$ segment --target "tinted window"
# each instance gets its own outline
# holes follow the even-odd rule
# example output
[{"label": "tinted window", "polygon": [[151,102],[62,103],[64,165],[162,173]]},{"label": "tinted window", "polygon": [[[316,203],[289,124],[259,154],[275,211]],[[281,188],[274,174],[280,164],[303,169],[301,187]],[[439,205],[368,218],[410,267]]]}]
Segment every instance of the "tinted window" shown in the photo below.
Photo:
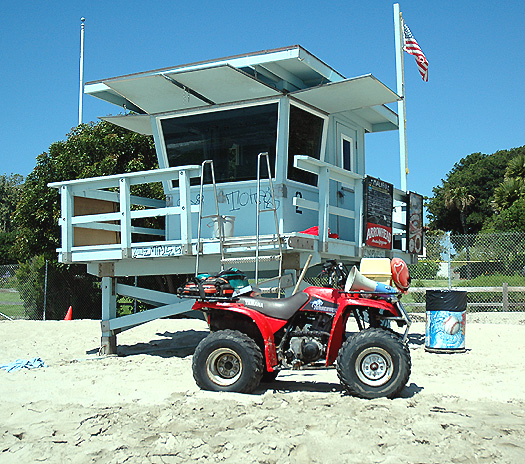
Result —
[{"label": "tinted window", "polygon": [[352,166],[352,160],[351,158],[352,154],[351,145],[351,141],[347,139],[343,139],[342,141],[343,163],[343,168],[347,170],[351,170]]},{"label": "tinted window", "polygon": [[311,113],[291,105],[290,110],[289,135],[288,158],[288,177],[289,179],[312,185],[316,185],[318,176],[293,167],[294,155],[306,155],[319,160],[320,156],[323,125],[323,119]]},{"label": "tinted window", "polygon": [[[212,159],[214,163],[216,181],[221,182],[256,179],[257,173],[257,155],[262,152],[268,152],[270,156],[270,165],[274,167],[277,132],[277,120],[278,104],[271,104],[189,116],[171,118],[162,120],[162,128],[167,151],[168,163],[170,167],[197,164],[201,164],[204,159]],[[207,177],[211,177],[208,169],[206,169]],[[266,176],[266,170],[262,169],[262,175]],[[206,179],[207,183],[212,180]]]}]

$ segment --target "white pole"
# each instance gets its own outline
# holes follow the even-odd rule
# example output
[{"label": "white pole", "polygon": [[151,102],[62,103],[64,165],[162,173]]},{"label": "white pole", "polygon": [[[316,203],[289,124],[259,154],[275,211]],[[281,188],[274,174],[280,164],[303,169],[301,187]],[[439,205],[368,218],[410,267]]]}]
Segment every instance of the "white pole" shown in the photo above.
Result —
[{"label": "white pole", "polygon": [[81,19],[81,33],[80,56],[80,80],[79,103],[79,125],[82,124],[83,98],[83,68],[84,62],[83,64],[84,58],[84,39],[85,19],[83,16]]},{"label": "white pole", "polygon": [[394,6],[395,43],[396,58],[397,93],[402,99],[398,103],[399,133],[400,160],[401,182],[401,190],[407,192],[408,159],[407,154],[406,129],[406,116],[405,95],[404,72],[404,62],[403,47],[404,43],[403,36],[403,21],[399,5],[397,2]]}]

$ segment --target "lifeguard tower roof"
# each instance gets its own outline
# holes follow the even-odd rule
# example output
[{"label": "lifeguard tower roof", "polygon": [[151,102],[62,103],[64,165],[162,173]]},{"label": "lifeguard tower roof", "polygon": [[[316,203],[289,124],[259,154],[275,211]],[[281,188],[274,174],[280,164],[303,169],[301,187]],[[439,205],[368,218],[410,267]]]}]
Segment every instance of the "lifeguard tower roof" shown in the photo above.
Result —
[{"label": "lifeguard tower roof", "polygon": [[384,105],[400,100],[399,96],[370,74],[348,79],[299,45],[222,58],[105,79],[86,83],[85,88],[86,93],[116,105],[135,114],[101,118],[118,125],[143,134],[152,135],[152,128],[149,116],[210,107],[217,105],[226,105],[286,95],[300,103],[308,105],[329,115],[350,115],[362,122],[366,132],[394,130],[398,127],[397,114]]}]

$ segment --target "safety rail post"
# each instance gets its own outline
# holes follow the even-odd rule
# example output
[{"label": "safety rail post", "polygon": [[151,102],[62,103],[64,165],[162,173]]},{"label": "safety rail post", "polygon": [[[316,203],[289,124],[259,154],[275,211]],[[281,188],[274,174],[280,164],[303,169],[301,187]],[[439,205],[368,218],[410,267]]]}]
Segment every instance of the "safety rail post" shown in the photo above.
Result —
[{"label": "safety rail post", "polygon": [[130,189],[130,183],[129,178],[122,177],[119,181],[120,208],[121,214],[121,238],[122,258],[131,258],[131,212]]},{"label": "safety rail post", "polygon": [[321,167],[319,170],[318,179],[319,201],[319,214],[318,218],[319,230],[319,251],[323,252],[327,251],[328,230],[329,224],[329,203],[330,193],[329,189],[330,177],[330,167]]},{"label": "safety rail post", "polygon": [[181,219],[181,240],[185,254],[191,254],[192,235],[191,212],[190,182],[190,177],[185,169],[179,170],[179,185],[180,197]]},{"label": "safety rail post", "polygon": [[61,188],[61,229],[62,251],[62,261],[66,263],[71,262],[72,258],[72,249],[74,241],[72,221],[72,218],[74,214],[74,208],[73,197],[70,186],[64,184]]}]

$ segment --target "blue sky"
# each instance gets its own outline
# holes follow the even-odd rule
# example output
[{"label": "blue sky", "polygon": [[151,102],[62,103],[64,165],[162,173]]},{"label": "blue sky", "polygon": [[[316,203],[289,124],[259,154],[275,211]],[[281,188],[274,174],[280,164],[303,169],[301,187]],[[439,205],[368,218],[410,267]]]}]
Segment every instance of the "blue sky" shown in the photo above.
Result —
[{"label": "blue sky", "polygon": [[[396,87],[392,1],[291,1],[265,2],[248,0],[242,1],[106,1],[32,1],[3,3],[0,18],[0,100],[2,107],[0,118],[0,173],[26,175],[34,169],[36,156],[47,150],[52,142],[63,139],[78,120],[80,17],[86,18],[84,75],[87,81],[249,52],[299,44],[347,77],[372,73],[392,89]],[[473,152],[491,153],[525,144],[524,107],[525,35],[524,31],[525,3],[520,0],[492,2],[404,0],[400,2],[403,15],[429,61],[429,83],[423,82],[412,57],[405,53],[405,70],[409,167],[408,188],[428,196],[456,162]],[[366,141],[366,172],[400,186],[398,132],[368,134]],[[117,111],[113,105],[84,96],[84,122]]]}]

